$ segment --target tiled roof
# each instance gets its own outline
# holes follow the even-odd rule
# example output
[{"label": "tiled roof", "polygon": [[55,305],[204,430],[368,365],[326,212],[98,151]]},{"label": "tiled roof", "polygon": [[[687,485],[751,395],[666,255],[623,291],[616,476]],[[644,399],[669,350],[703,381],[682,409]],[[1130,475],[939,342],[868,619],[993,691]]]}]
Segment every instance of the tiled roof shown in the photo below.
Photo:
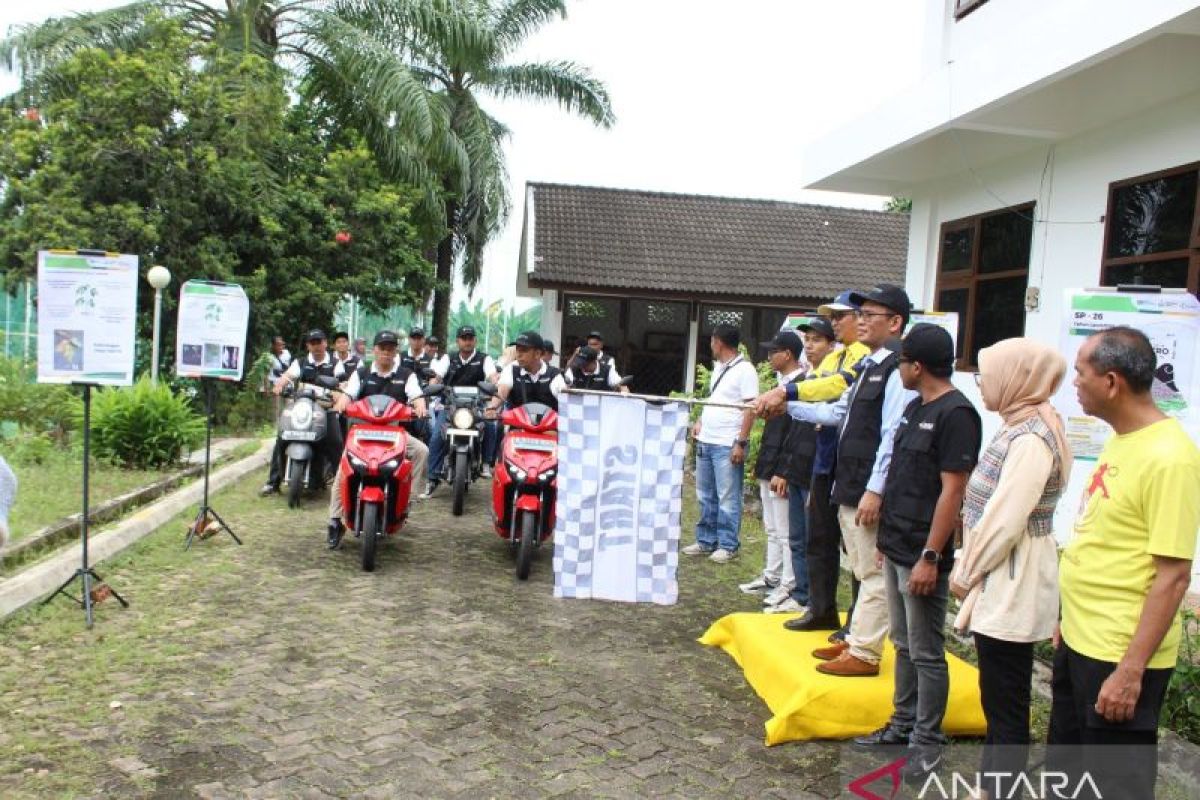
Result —
[{"label": "tiled roof", "polygon": [[528,275],[529,286],[641,290],[723,296],[788,300],[830,298],[846,288],[868,288],[881,282],[904,284],[909,215],[784,202],[538,183],[530,183],[528,195],[533,214],[534,264]]}]

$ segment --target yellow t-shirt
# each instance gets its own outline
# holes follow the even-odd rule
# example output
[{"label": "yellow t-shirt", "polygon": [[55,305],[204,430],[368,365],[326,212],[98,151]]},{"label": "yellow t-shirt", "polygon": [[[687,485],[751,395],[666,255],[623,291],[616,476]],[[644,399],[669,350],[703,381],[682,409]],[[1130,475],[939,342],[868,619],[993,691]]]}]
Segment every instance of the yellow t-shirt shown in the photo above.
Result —
[{"label": "yellow t-shirt", "polygon": [[[1168,418],[1131,433],[1108,439],[1086,486],[1073,537],[1063,552],[1060,567],[1062,611],[1061,633],[1070,648],[1088,657],[1112,663],[1122,660],[1139,622],[1146,596],[1154,577],[1153,555],[1193,560],[1200,521],[1200,452],[1177,420]],[[1149,662],[1149,668],[1174,668],[1182,629],[1178,618]]]}]

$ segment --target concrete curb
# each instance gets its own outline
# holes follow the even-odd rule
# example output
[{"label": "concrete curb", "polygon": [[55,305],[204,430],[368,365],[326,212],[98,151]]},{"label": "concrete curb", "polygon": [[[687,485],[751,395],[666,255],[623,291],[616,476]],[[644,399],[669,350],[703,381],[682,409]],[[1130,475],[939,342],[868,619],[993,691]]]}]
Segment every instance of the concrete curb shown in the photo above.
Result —
[{"label": "concrete curb", "polygon": [[[115,555],[172,519],[200,502],[203,492],[203,481],[197,481],[139,510],[115,526],[91,537],[89,543],[89,561],[94,565]],[[6,617],[55,589],[70,577],[81,564],[81,548],[76,544],[0,583],[0,619]],[[268,463],[274,446],[274,440],[268,440],[252,455],[213,472],[210,477],[210,493],[218,491]],[[180,545],[182,549],[183,532],[181,528]]]}]

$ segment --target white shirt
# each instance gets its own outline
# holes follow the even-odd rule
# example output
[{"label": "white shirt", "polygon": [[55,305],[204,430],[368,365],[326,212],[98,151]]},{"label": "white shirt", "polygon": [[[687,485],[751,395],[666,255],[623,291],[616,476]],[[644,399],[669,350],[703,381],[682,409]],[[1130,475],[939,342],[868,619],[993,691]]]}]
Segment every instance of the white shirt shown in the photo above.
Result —
[{"label": "white shirt", "polygon": [[[620,377],[614,368],[609,370],[607,382],[607,388],[616,389],[620,386]],[[577,377],[576,373],[572,369],[568,369],[564,374],[565,376],[564,380],[566,384],[573,385]],[[581,370],[577,376],[589,376],[596,373],[587,373]]]},{"label": "white shirt", "polygon": [[[741,404],[755,399],[759,395],[758,375],[753,365],[739,354],[726,363],[716,365],[709,384],[716,387],[707,399],[722,403]],[[705,406],[700,419],[701,430],[697,441],[702,443],[727,447],[732,447],[740,435],[745,413],[736,409]]]},{"label": "white shirt", "polygon": [[[354,370],[345,385],[343,392],[352,399],[357,399],[362,387],[358,370]],[[410,373],[405,383],[405,391],[410,401],[420,396],[422,391],[415,373]],[[380,372],[375,364],[371,366],[371,373],[386,378],[396,374],[400,367],[397,361],[392,370],[387,373]]]},{"label": "white shirt", "polygon": [[[431,368],[433,369],[440,379],[444,379],[449,369],[450,363],[450,358],[448,354],[439,358],[431,364]],[[495,363],[491,356],[485,355],[483,366],[485,378],[497,372]],[[473,351],[469,354],[464,354],[460,351],[459,356],[464,363],[474,357],[476,351]]]},{"label": "white shirt", "polygon": [[[531,374],[521,366],[516,369],[506,369],[501,372],[497,383],[498,387],[508,387],[510,391],[508,398],[512,397],[511,392],[514,385],[514,373],[518,370],[523,377]],[[566,383],[560,371],[550,382],[550,389],[553,395],[557,399],[566,387]],[[549,367],[543,363],[536,374],[531,375],[536,380],[545,374]]]},{"label": "white shirt", "polygon": [[[293,360],[284,374],[288,376],[293,382],[298,381],[302,375],[302,365],[306,364],[311,366],[318,367],[331,363],[333,357],[328,351],[323,359],[319,361],[314,360],[310,354],[301,359],[297,359]],[[340,379],[344,378],[344,371],[342,363],[336,363],[334,371],[334,377]]]}]

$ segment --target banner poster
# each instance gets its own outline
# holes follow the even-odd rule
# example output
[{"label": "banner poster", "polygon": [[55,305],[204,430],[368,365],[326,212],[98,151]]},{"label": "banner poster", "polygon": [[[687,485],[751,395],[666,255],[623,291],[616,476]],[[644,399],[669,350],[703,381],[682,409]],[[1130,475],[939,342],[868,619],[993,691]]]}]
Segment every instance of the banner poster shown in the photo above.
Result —
[{"label": "banner poster", "polygon": [[688,423],[688,406],[677,403],[653,404],[619,395],[579,395],[564,393],[559,404],[559,470],[554,559],[555,597],[675,604],[678,594],[677,573],[682,504],[683,467]]},{"label": "banner poster", "polygon": [[1066,422],[1067,435],[1077,459],[1096,460],[1112,430],[1105,422],[1085,414],[1079,405],[1071,378],[1076,357],[1083,342],[1091,333],[1117,326],[1129,326],[1145,332],[1156,352],[1157,366],[1152,386],[1153,398],[1163,412],[1178,419],[1193,437],[1200,439],[1200,349],[1196,346],[1200,335],[1200,303],[1194,295],[1186,292],[1139,293],[1112,290],[1072,289],[1066,292],[1060,351],[1069,364],[1068,377],[1053,401]]},{"label": "banner poster", "polygon": [[38,381],[44,383],[79,383],[122,386],[133,384],[135,365],[135,329],[138,277],[138,256],[88,251],[51,251],[39,251],[37,258]]},{"label": "banner poster", "polygon": [[176,373],[182,377],[201,378],[216,378],[235,381],[242,379],[249,317],[249,301],[241,286],[235,284],[195,280],[190,280],[181,286],[178,316]]}]

